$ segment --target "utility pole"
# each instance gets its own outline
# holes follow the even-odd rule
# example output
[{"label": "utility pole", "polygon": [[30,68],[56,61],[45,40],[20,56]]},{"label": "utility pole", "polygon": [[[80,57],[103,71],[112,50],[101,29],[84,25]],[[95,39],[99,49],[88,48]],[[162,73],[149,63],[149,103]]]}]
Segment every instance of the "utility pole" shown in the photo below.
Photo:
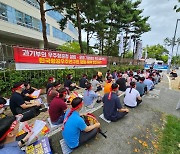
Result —
[{"label": "utility pole", "polygon": [[177,19],[176,24],[174,35],[172,42],[172,47],[171,54],[168,55],[170,55],[169,68],[167,73],[171,72],[170,71],[171,63],[174,49],[176,36],[177,31],[178,23],[180,20],[180,19]]}]

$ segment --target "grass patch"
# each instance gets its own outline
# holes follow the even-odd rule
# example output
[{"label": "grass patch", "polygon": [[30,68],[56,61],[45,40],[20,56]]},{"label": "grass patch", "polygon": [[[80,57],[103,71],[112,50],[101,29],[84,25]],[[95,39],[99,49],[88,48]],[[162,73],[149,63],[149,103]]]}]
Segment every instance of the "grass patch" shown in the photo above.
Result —
[{"label": "grass patch", "polygon": [[180,144],[180,119],[176,118],[178,117],[171,116],[167,116],[166,119],[166,123],[163,131],[162,132],[162,136],[160,142],[160,154],[180,154],[180,146],[179,148]]}]

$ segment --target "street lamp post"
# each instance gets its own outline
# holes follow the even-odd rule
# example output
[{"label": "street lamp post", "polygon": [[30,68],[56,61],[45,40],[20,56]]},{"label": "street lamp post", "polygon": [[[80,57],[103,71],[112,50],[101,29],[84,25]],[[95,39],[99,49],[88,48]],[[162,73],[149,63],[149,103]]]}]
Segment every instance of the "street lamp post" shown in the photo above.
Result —
[{"label": "street lamp post", "polygon": [[180,20],[180,19],[177,19],[176,24],[174,35],[172,42],[172,49],[170,57],[171,55],[171,59],[169,65],[168,73],[169,73],[171,64],[172,57],[173,55],[173,51],[174,49],[176,36],[178,23]]},{"label": "street lamp post", "polygon": [[172,54],[173,56],[174,44],[175,46],[175,41],[177,30],[178,23],[180,20],[180,19],[177,19],[176,24],[175,31],[172,44]]}]

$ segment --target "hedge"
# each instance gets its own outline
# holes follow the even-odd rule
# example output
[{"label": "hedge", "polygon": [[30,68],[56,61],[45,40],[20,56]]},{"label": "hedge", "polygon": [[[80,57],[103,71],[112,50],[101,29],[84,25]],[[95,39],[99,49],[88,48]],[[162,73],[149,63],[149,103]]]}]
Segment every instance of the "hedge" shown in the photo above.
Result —
[{"label": "hedge", "polygon": [[72,79],[77,83],[84,73],[87,74],[89,80],[90,79],[91,79],[94,74],[98,71],[102,72],[103,74],[103,76],[108,69],[109,69],[112,71],[116,70],[119,71],[124,71],[130,69],[132,70],[143,69],[143,66],[135,65],[121,65],[119,66],[111,66],[108,68],[96,68],[78,69],[74,69],[54,70],[40,70],[28,71],[30,70],[25,71],[21,71],[11,70],[7,69],[7,70],[0,71],[0,95],[3,96],[7,97],[11,95],[11,90],[14,84],[20,81],[26,82],[24,81],[26,81],[30,82],[33,87],[39,88],[43,88],[46,86],[48,77],[53,76],[62,83],[64,82],[66,75],[70,73],[72,74],[74,78]]}]

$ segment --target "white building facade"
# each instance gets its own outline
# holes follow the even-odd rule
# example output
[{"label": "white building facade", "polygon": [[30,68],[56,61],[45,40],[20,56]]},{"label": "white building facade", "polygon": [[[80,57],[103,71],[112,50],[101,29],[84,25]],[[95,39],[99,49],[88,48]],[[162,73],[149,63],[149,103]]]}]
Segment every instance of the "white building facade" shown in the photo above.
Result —
[{"label": "white building facade", "polygon": [[[7,44],[19,45],[27,47],[43,48],[43,40],[41,19],[40,15],[39,4],[35,1],[37,0],[0,0],[0,43]],[[60,30],[58,22],[59,21],[63,18],[63,15],[56,11],[47,11],[46,14],[47,37],[48,38],[49,46],[52,49],[57,47],[58,45],[78,39],[78,34],[77,30],[69,20],[67,26],[67,27],[64,31]],[[45,3],[44,8],[48,9],[52,7]]]}]

